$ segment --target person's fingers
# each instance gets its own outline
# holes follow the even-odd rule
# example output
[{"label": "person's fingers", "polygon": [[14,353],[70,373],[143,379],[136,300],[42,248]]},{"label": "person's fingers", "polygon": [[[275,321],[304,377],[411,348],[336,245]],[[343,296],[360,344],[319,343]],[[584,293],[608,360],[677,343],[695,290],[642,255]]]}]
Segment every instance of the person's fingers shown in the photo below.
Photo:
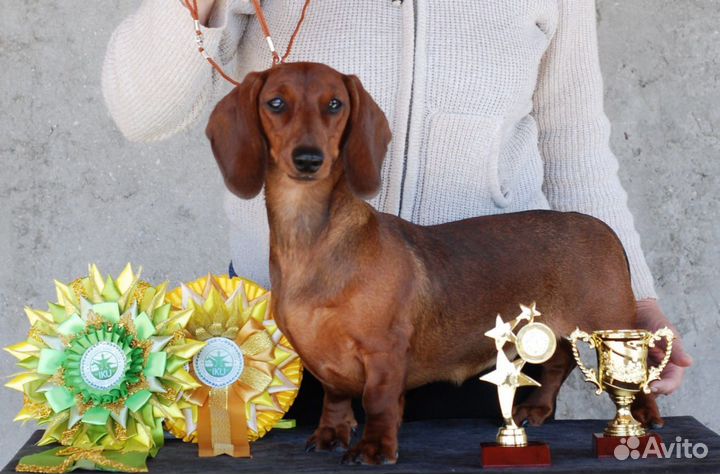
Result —
[{"label": "person's fingers", "polygon": [[[693,359],[685,350],[682,337],[676,326],[668,320],[658,305],[656,300],[649,299],[638,301],[638,311],[639,323],[647,329],[651,331],[656,331],[663,327],[668,327],[676,336],[673,342],[670,360],[675,364],[681,367],[690,367],[693,363]],[[667,344],[665,338],[655,341],[655,346],[665,351]]]},{"label": "person's fingers", "polygon": [[[685,368],[691,366],[693,362],[692,357],[685,351],[682,338],[677,328],[666,317],[655,299],[638,300],[638,326],[654,332],[665,326],[672,330],[675,336],[672,347],[668,364],[661,375],[661,379],[650,384],[653,393],[666,395],[672,393],[679,388],[683,380]],[[664,338],[655,342],[654,346],[649,348],[648,359],[648,365],[655,366],[661,363],[666,353],[667,343]]]},{"label": "person's fingers", "polygon": [[672,363],[669,363],[661,375],[661,380],[652,382],[650,386],[653,393],[660,395],[669,395],[678,389],[681,385],[685,369]]},{"label": "person's fingers", "polygon": [[670,361],[676,365],[682,367],[689,367],[693,364],[693,360],[691,356],[685,351],[684,346],[683,340],[678,336],[673,342]]},{"label": "person's fingers", "polygon": [[[673,345],[671,352],[670,361],[676,365],[683,367],[689,367],[693,364],[693,360],[691,356],[685,352],[682,341],[678,339]],[[649,348],[649,360],[652,365],[657,365],[664,359],[666,346],[657,343],[654,347]]]},{"label": "person's fingers", "polygon": [[[684,351],[681,343],[678,347],[673,345],[670,361],[662,373],[660,380],[652,382],[650,385],[652,392],[658,395],[669,395],[678,389],[681,385],[683,380],[685,367],[692,365],[692,359]],[[656,345],[656,346],[649,348],[648,357],[648,361],[649,365],[656,366],[661,363],[665,355],[665,351]],[[680,359],[682,363],[676,363],[673,359],[674,357]]]},{"label": "person's fingers", "polygon": [[657,366],[663,359],[665,355],[665,351],[661,348],[657,346],[655,346],[648,349],[648,361],[649,365],[653,366]]}]

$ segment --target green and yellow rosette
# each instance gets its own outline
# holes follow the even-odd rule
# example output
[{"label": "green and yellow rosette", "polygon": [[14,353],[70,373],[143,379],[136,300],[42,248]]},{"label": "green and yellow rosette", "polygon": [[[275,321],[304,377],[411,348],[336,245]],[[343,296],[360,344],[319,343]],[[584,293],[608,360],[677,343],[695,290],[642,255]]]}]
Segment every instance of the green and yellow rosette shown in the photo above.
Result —
[{"label": "green and yellow rosette", "polygon": [[47,429],[37,445],[43,446],[59,442],[59,447],[22,458],[15,470],[29,472],[66,472],[77,468],[133,472],[145,472],[147,455],[155,456],[164,441],[163,420],[183,419],[183,414],[177,403],[180,393],[198,388],[200,384],[184,368],[205,343],[189,338],[184,330],[193,310],[175,310],[165,301],[167,284],[154,287],[141,280],[129,264],[117,278],[103,278],[95,265],[90,265],[89,275],[68,285],[55,281],[58,303],[50,303],[48,311],[25,308],[31,327],[28,340],[5,349],[19,360],[18,365],[25,370],[5,385],[24,393],[24,407],[14,420],[25,422],[33,420]]},{"label": "green and yellow rosette", "polygon": [[168,294],[167,300],[177,309],[192,310],[193,314],[187,326],[190,336],[208,344],[193,359],[190,372],[203,384],[200,388],[186,391],[180,403],[185,416],[182,420],[175,418],[166,420],[167,429],[187,442],[198,442],[200,457],[206,457],[227,454],[234,457],[250,457],[249,443],[263,436],[280,421],[296,397],[302,377],[302,366],[298,355],[276,325],[270,310],[270,293],[255,283],[247,279],[208,275],[174,290]]}]

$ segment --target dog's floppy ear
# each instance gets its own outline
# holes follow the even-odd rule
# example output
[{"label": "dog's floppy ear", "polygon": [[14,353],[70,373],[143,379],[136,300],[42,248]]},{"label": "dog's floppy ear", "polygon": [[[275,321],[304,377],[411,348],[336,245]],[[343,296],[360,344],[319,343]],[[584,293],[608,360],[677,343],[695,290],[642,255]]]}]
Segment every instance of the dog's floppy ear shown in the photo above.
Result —
[{"label": "dog's floppy ear", "polygon": [[381,167],[391,136],[389,125],[383,112],[364,88],[358,78],[354,75],[344,76],[344,80],[350,99],[350,116],[346,125],[342,155],[344,160],[345,174],[351,190],[360,197],[367,198],[374,196],[379,191]]},{"label": "dog's floppy ear", "polygon": [[268,151],[266,141],[262,131],[258,111],[258,95],[265,81],[266,74],[262,72],[252,72],[247,75],[242,83],[220,101],[212,112],[205,132],[211,143],[211,147],[228,189],[241,198],[249,199],[257,195],[263,186],[267,164]]}]

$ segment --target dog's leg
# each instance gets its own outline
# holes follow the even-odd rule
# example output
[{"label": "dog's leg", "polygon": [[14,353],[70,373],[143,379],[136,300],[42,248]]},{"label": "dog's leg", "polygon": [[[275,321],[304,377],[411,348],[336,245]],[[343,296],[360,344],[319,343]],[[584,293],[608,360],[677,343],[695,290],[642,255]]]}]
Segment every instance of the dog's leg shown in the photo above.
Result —
[{"label": "dog's leg", "polygon": [[319,424],[313,435],[309,438],[306,444],[306,452],[325,450],[332,451],[338,449],[344,450],[349,448],[350,441],[357,425],[353,412],[351,404],[351,399],[334,393],[326,387],[324,387],[325,393],[323,403],[323,408]]},{"label": "dog's leg", "polygon": [[406,369],[402,355],[388,353],[368,355],[364,359],[366,378],[362,399],[366,417],[364,432],[361,441],[345,454],[342,461],[346,464],[354,463],[359,464],[396,464],[398,455],[398,433],[402,418]]},{"label": "dog's leg", "polygon": [[323,384],[324,393],[323,408],[319,424],[313,435],[309,438],[306,444],[306,451],[325,450],[332,451],[336,449],[348,449],[350,444],[351,437],[357,426],[351,404],[351,398],[336,393]]},{"label": "dog's leg", "polygon": [[562,384],[576,364],[572,354],[570,343],[566,339],[561,339],[555,352],[551,358],[543,364],[540,380],[542,386],[537,388],[524,402],[514,407],[514,418],[516,423],[520,424],[526,419],[534,426],[540,425],[554,413],[556,398]]},{"label": "dog's leg", "polygon": [[656,401],[656,396],[653,394],[646,394],[642,392],[637,393],[632,405],[631,410],[634,418],[647,427],[661,427],[664,425],[664,421],[661,416]]}]

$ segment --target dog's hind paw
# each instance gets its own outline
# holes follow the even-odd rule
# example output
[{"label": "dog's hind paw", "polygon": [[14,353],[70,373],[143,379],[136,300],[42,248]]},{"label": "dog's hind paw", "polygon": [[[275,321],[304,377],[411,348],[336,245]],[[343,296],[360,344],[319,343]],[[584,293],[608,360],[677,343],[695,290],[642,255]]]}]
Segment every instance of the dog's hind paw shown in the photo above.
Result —
[{"label": "dog's hind paw", "polygon": [[513,412],[513,417],[516,423],[520,425],[527,420],[532,426],[540,426],[552,415],[553,407],[549,405],[521,404],[514,407]]},{"label": "dog's hind paw", "polygon": [[396,448],[384,445],[381,441],[369,441],[361,440],[357,445],[346,452],[341,461],[342,464],[358,464],[371,465],[396,464],[398,457],[398,452]]},{"label": "dog's hind paw", "polygon": [[349,448],[350,441],[355,430],[348,425],[341,425],[336,427],[324,426],[319,427],[315,430],[314,434],[310,436],[306,443],[305,452],[321,451],[343,451]]},{"label": "dog's hind paw", "polygon": [[664,421],[661,416],[655,398],[654,394],[645,394],[641,392],[637,394],[631,407],[631,411],[634,418],[644,426],[651,428],[658,428],[664,426]]}]

